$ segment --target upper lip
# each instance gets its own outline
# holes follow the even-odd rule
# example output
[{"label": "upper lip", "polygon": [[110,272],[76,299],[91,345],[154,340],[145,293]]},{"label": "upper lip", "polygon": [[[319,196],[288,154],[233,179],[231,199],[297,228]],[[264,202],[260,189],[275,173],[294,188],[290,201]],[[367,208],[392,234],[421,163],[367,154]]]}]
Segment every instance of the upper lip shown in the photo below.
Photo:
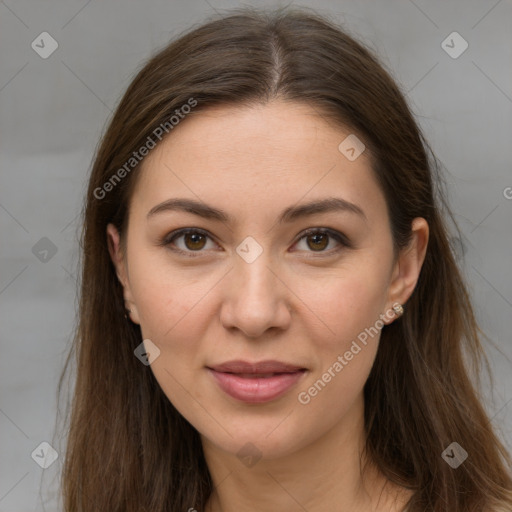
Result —
[{"label": "upper lip", "polygon": [[248,374],[254,373],[254,374],[277,373],[293,373],[301,370],[305,370],[306,368],[292,364],[282,362],[273,360],[266,360],[252,363],[241,360],[233,360],[217,365],[207,367],[218,372]]}]

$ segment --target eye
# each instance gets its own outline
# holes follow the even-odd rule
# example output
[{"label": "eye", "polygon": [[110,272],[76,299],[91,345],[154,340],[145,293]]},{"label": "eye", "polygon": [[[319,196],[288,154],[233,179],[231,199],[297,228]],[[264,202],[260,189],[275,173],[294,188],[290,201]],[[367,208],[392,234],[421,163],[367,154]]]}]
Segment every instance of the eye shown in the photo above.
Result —
[{"label": "eye", "polygon": [[[345,236],[338,232],[327,228],[310,228],[300,238],[297,243],[305,239],[307,249],[312,249],[310,252],[330,253],[339,251],[344,247],[351,247]],[[329,245],[329,238],[338,242],[339,247],[327,251],[323,250]]]},{"label": "eye", "polygon": [[[194,257],[193,252],[200,252],[206,245],[206,239],[211,239],[209,235],[202,230],[195,228],[184,228],[172,233],[162,241],[161,245],[170,246],[171,250],[185,254],[188,256]],[[174,241],[179,239],[183,238],[183,247],[171,247],[174,245]]]},{"label": "eye", "polygon": [[[184,228],[171,233],[161,241],[160,245],[167,246],[172,250],[190,257],[194,257],[204,249],[208,249],[207,244],[208,239],[212,241],[208,233],[198,228]],[[306,230],[294,245],[295,246],[304,239],[306,240],[306,249],[308,252],[325,253],[330,253],[337,252],[344,247],[350,248],[351,244],[343,234],[327,228],[311,228]],[[338,243],[338,247],[333,249],[325,250],[329,245],[329,239],[334,240]],[[182,239],[181,247],[176,241]]]}]

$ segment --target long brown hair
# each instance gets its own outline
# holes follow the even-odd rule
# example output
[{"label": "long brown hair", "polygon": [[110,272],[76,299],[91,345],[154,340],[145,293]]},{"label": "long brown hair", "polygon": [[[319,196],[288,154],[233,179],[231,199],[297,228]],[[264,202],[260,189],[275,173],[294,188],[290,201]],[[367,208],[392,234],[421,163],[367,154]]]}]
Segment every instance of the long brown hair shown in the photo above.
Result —
[{"label": "long brown hair", "polygon": [[[154,138],[158,126],[167,126],[171,138],[170,117],[193,98],[192,116],[213,105],[264,103],[278,98],[308,104],[329,121],[350,127],[364,141],[388,207],[396,252],[410,241],[412,219],[423,216],[429,224],[429,245],[417,285],[406,306],[404,317],[383,328],[377,357],[364,389],[367,452],[388,479],[413,491],[409,512],[481,512],[485,510],[512,510],[511,458],[493,430],[478,393],[482,360],[488,366],[470,301],[449,240],[449,232],[444,215],[449,214],[438,163],[394,80],[371,51],[329,20],[308,9],[283,9],[268,11],[246,8],[218,17],[182,35],[151,58],[138,73],[121,100],[99,145],[91,174],[83,214],[79,316],[75,336],[59,382],[58,396],[71,361],[76,363],[76,377],[61,485],[65,512],[121,512],[202,510],[213,488],[197,430],[180,415],[158,385],[149,367],[141,364],[132,351],[142,342],[140,326],[126,320],[122,289],[108,253],[106,225],[112,221],[124,236],[130,202],[140,165],[126,166],[135,151]],[[440,454],[455,441],[470,454],[458,468],[452,468]]]}]

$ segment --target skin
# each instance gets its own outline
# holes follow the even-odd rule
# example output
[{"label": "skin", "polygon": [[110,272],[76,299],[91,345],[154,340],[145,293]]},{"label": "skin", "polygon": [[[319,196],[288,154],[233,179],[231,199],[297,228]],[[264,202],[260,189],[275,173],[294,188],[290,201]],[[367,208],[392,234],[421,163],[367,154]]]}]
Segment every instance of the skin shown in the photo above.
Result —
[{"label": "skin", "polygon": [[[390,227],[384,195],[377,184],[365,152],[351,162],[337,148],[350,132],[330,123],[305,104],[275,101],[258,107],[216,107],[187,117],[146,158],[130,206],[126,254],[121,251],[117,229],[110,223],[107,228],[110,253],[120,279],[131,320],[140,325],[144,339],[150,339],[161,352],[150,368],[172,405],[200,432],[208,468],[216,486],[206,510],[230,512],[280,510],[317,512],[334,509],[355,511],[400,511],[409,494],[389,484],[369,460],[369,469],[361,475],[360,457],[364,446],[363,389],[376,355],[381,331],[306,405],[299,403],[297,394],[311,387],[360,334],[386,313],[385,324],[395,321],[392,304],[405,304],[416,286],[428,243],[428,225],[423,218],[413,219],[411,244],[394,260]],[[308,368],[301,381],[283,396],[263,404],[247,404],[231,398],[218,387],[205,367],[235,359],[258,361],[271,358]],[[281,225],[275,221],[285,207],[328,197],[340,197],[361,207],[367,219],[349,212],[321,213]],[[235,220],[232,224],[201,218],[188,212],[168,211],[146,218],[150,209],[169,198],[192,198],[226,211]],[[197,256],[187,258],[158,243],[179,228],[200,228],[209,234],[198,241],[184,235],[174,240],[174,246]],[[264,251],[254,262],[248,264],[235,250],[248,235],[254,238]],[[316,239],[302,235],[306,228],[328,228],[344,234],[352,244],[348,249],[332,238]],[[261,457],[253,466],[244,465],[236,453],[249,442]]]}]

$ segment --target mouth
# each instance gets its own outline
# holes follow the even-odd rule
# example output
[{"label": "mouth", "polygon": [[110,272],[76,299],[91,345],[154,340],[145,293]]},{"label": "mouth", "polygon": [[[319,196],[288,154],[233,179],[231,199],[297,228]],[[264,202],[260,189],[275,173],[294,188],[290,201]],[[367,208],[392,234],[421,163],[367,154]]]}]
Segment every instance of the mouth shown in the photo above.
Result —
[{"label": "mouth", "polygon": [[283,395],[299,382],[308,370],[302,367],[276,361],[265,361],[258,363],[249,363],[242,361],[234,361],[207,368],[214,380],[223,392],[235,399],[247,403],[264,403],[274,400]]},{"label": "mouth", "polygon": [[252,374],[248,373],[244,374],[239,374],[231,372],[222,372],[220,373],[232,374],[230,375],[235,375],[242,378],[249,378],[253,379],[260,378],[268,378],[273,377],[277,375],[285,375],[291,373],[295,373],[293,372],[272,373],[260,374]]}]

